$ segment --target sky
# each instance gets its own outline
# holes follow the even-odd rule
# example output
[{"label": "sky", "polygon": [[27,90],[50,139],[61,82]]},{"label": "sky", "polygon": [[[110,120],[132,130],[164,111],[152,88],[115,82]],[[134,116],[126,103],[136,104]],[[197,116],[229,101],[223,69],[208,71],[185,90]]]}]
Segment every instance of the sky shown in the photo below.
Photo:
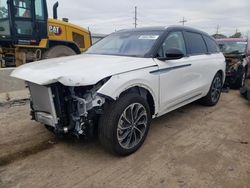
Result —
[{"label": "sky", "polygon": [[[58,0],[59,2],[58,14],[59,18],[67,17],[71,23],[77,24],[85,28],[89,28],[92,33],[97,33],[108,34],[121,29],[134,28],[134,7],[137,6],[138,27],[157,26],[182,25],[179,21],[184,17],[187,21],[185,25],[199,29],[211,34],[216,33],[218,27],[219,33],[224,34],[228,36],[234,34],[236,30],[241,32],[244,36],[248,34],[250,29],[250,0],[98,0]],[[56,0],[47,0],[49,12],[49,16],[52,17],[52,8]]]}]

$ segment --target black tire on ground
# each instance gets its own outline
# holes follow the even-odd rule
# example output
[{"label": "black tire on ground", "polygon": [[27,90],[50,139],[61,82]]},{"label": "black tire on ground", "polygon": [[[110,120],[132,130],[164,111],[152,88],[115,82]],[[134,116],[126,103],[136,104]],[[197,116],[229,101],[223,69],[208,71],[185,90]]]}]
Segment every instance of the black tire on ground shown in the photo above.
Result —
[{"label": "black tire on ground", "polygon": [[[125,156],[131,154],[140,148],[144,141],[147,135],[149,128],[151,120],[151,116],[149,106],[146,100],[137,94],[130,93],[132,94],[127,94],[121,97],[116,101],[112,103],[105,106],[104,113],[99,119],[98,132],[99,139],[102,145],[107,149],[113,153],[118,155]],[[131,111],[130,116],[128,115]],[[133,122],[135,123],[128,123]]]},{"label": "black tire on ground", "polygon": [[246,69],[242,67],[242,68],[239,69],[238,73],[239,77],[236,79],[235,83],[231,85],[231,88],[234,89],[238,89],[244,86],[244,84],[246,77]]},{"label": "black tire on ground", "polygon": [[53,133],[54,133],[54,129],[55,131],[54,127],[48,125],[44,125],[47,130]]},{"label": "black tire on ground", "polygon": [[243,87],[240,88],[240,92],[243,97],[247,99],[248,92],[246,87],[245,86],[246,78],[244,81]]},{"label": "black tire on ground", "polygon": [[205,105],[206,106],[213,106],[217,104],[219,100],[221,94],[222,84],[223,80],[222,82],[222,77],[221,73],[217,72],[211,84],[210,89],[207,95],[200,100],[201,104]]},{"label": "black tire on ground", "polygon": [[44,59],[48,59],[53,58],[67,56],[76,55],[76,52],[70,48],[66,46],[60,45],[52,47],[49,49],[44,53],[42,58]]},{"label": "black tire on ground", "polygon": [[243,97],[247,99],[247,91],[242,89],[241,88],[240,92]]}]

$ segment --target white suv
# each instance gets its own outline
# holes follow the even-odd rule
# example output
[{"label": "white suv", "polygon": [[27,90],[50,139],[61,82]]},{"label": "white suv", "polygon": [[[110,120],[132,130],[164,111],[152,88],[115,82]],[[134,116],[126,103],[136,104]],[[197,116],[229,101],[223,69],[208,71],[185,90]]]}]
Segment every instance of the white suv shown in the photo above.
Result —
[{"label": "white suv", "polygon": [[126,155],[133,153],[143,144],[150,126],[150,120],[199,99],[204,105],[213,106],[218,102],[225,77],[225,58],[219,50],[215,40],[205,33],[197,30],[185,27],[153,27],[130,30],[123,30],[112,34],[95,44],[84,54],[73,56],[40,61],[24,65],[18,68],[11,74],[14,77],[26,80],[31,94],[31,110],[32,118],[59,134],[72,134],[78,137],[82,135],[89,137],[97,132],[102,145],[117,154]]}]

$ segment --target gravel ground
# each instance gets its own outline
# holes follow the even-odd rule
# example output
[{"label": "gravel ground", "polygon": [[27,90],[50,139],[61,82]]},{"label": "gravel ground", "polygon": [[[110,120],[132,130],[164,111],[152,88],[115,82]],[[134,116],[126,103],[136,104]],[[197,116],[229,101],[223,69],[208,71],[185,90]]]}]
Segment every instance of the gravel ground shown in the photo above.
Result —
[{"label": "gravel ground", "polygon": [[0,188],[11,187],[86,187],[168,187],[172,188],[179,187],[202,187],[250,188],[250,102],[241,98],[238,91],[232,91],[228,93],[224,93],[218,105],[214,107],[204,107],[196,103],[188,105],[153,121],[147,138],[141,149],[134,154],[123,158],[111,155],[102,148],[97,140],[76,142],[70,139],[58,139],[41,125],[29,119],[29,105],[0,107]]}]

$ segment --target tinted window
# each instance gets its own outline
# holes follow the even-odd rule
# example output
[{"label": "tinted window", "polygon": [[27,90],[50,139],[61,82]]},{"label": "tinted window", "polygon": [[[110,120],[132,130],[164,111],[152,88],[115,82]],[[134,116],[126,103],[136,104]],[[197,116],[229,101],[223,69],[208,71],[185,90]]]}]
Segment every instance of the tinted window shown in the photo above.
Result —
[{"label": "tinted window", "polygon": [[167,50],[172,49],[177,49],[183,52],[184,55],[186,55],[186,51],[184,39],[182,33],[183,32],[173,32],[169,34],[164,41],[160,50],[158,53],[160,57],[165,57],[165,55],[167,51]]},{"label": "tinted window", "polygon": [[214,40],[206,36],[203,36],[205,41],[207,45],[208,51],[210,53],[215,53],[219,52],[219,47],[218,46]]},{"label": "tinted window", "polygon": [[31,18],[31,1],[29,0],[16,0],[18,1],[14,1],[14,4],[16,13],[15,15],[16,17]]},{"label": "tinted window", "polygon": [[8,9],[7,0],[2,0],[4,1],[0,0],[0,19],[7,18],[8,18]]},{"label": "tinted window", "polygon": [[31,35],[32,33],[32,24],[31,22],[23,21],[16,21],[15,23],[16,25],[17,33],[21,35]]},{"label": "tinted window", "polygon": [[188,54],[193,55],[203,54],[207,53],[207,49],[204,41],[201,34],[189,32],[184,32],[184,34],[186,42]]},{"label": "tinted window", "polygon": [[36,19],[40,20],[44,20],[45,18],[44,19],[44,14],[43,1],[41,0],[35,0],[35,9]]}]

